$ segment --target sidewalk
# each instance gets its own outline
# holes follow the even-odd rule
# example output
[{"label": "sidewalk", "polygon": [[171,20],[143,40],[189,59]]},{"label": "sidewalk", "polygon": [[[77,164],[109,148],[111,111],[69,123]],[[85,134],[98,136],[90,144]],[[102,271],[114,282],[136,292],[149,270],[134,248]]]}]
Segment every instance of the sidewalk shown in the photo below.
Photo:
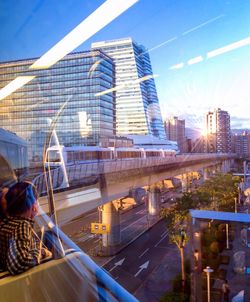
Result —
[{"label": "sidewalk", "polygon": [[[226,278],[228,282],[230,289],[230,302],[240,291],[244,290],[244,302],[250,302],[250,273],[247,274],[247,268],[250,268],[250,248],[245,244],[243,244],[241,237],[241,230],[244,226],[244,229],[250,227],[241,223],[234,223],[234,240],[231,242],[232,246],[232,250],[224,250],[221,255],[224,256],[229,256],[230,260],[228,264],[221,264],[219,268],[226,271]],[[233,256],[237,251],[241,251],[245,252],[246,260],[246,273],[241,274],[234,272],[234,260]],[[213,285],[213,289],[221,289],[223,281],[218,278]],[[250,242],[250,238],[249,234],[250,232],[248,230],[248,242]],[[243,212],[244,208],[242,207],[239,212]]]}]

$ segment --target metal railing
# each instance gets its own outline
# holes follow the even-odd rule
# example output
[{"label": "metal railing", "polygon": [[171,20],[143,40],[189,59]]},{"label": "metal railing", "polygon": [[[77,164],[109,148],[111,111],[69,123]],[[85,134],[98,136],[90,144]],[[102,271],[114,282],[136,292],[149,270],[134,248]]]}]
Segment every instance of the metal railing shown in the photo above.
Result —
[{"label": "metal railing", "polygon": [[58,257],[57,253],[54,254],[55,259],[48,259],[43,263],[23,273],[16,276],[11,276],[7,272],[2,273],[0,283],[0,290],[2,299],[6,302],[17,301],[25,301],[30,302],[35,300],[34,295],[38,301],[67,301],[71,301],[102,302],[138,302],[138,300],[109,275],[104,269],[99,266],[72,241],[67,235],[54,225],[48,216],[43,213],[37,220],[38,226],[44,226],[50,230],[50,236],[54,237],[55,252],[57,248],[56,242],[61,242],[64,248],[64,252]]}]

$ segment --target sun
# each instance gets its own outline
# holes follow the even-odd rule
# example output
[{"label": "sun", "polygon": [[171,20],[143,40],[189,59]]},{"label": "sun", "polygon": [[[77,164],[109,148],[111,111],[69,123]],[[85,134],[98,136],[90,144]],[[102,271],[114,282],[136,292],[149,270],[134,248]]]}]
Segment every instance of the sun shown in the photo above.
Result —
[{"label": "sun", "polygon": [[205,128],[201,129],[201,134],[204,138],[205,137],[208,135],[208,132],[206,128],[204,127]]}]

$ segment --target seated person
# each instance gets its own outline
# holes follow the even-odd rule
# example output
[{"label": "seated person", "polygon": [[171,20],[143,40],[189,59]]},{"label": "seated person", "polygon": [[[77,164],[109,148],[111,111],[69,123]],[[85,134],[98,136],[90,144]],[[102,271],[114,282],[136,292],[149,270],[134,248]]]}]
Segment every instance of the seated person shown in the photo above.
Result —
[{"label": "seated person", "polygon": [[51,256],[51,254],[47,249],[42,248],[37,235],[34,230],[34,218],[38,212],[37,190],[31,183],[25,182],[18,182],[10,188],[5,195],[6,207],[6,215],[0,223],[0,267],[5,270],[7,270],[12,274],[19,274],[40,263],[40,259]]}]

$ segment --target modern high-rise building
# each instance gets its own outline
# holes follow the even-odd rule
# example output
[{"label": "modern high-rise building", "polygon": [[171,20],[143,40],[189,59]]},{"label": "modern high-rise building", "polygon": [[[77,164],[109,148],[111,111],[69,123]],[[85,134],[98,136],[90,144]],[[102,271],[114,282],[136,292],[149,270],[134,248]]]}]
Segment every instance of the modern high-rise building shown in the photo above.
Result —
[{"label": "modern high-rise building", "polygon": [[247,132],[249,131],[242,131],[244,132],[240,134],[236,134],[232,135],[232,152],[237,154],[237,155],[245,158],[250,157],[250,134]]},{"label": "modern high-rise building", "polygon": [[185,134],[185,120],[181,120],[177,118],[179,117],[174,116],[166,120],[164,124],[167,138],[168,139],[173,141],[177,141],[180,151],[180,152],[184,152],[186,149],[186,139],[187,141]]},{"label": "modern high-rise building", "polygon": [[36,77],[33,80],[4,99],[0,103],[0,127],[13,132],[23,138],[28,142],[29,152],[29,159],[32,161],[40,161],[42,158],[42,152],[45,141],[51,130],[51,126],[55,123],[55,128],[60,144],[67,146],[82,145],[99,145],[102,138],[114,137],[115,133],[115,92],[111,92],[103,95],[99,94],[115,85],[114,78],[115,72],[113,60],[101,51],[97,50],[70,54],[57,63],[52,67],[48,69],[34,70],[28,69],[35,59],[31,59],[0,63],[0,89],[18,76],[27,75]]},{"label": "modern high-rise building", "polygon": [[92,44],[92,49],[100,49],[114,59],[115,65],[116,106],[116,126],[117,134],[122,135],[134,134],[145,135],[153,135],[161,138],[165,138],[164,128],[157,94],[150,59],[148,53],[144,47],[136,43],[130,38],[125,38],[116,40],[97,42]]},{"label": "modern high-rise building", "polygon": [[227,111],[224,111],[219,108],[218,109],[214,109],[214,111],[212,112],[208,112],[206,116],[205,127],[206,125],[205,151],[209,153],[230,153],[231,151],[231,135],[230,120],[230,116]]}]

